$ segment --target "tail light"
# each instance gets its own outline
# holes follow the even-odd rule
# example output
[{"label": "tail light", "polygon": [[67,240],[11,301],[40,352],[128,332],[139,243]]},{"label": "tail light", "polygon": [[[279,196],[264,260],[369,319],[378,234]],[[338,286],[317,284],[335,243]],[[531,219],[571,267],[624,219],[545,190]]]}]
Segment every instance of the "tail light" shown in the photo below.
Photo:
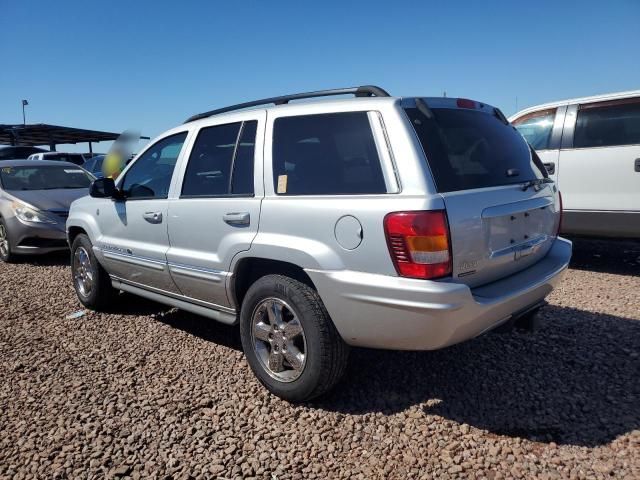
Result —
[{"label": "tail light", "polygon": [[385,215],[384,226],[389,250],[399,276],[424,279],[432,279],[444,277],[450,275],[452,271],[452,260],[449,230],[445,210],[431,211],[396,212]]},{"label": "tail light", "polygon": [[456,103],[457,107],[461,108],[474,109],[476,108],[476,102],[472,100],[461,98],[457,98]]},{"label": "tail light", "polygon": [[558,226],[556,234],[557,237],[560,233],[562,225],[563,213],[563,207],[562,196],[560,191],[558,191],[559,203],[559,211],[560,217],[558,222]]}]

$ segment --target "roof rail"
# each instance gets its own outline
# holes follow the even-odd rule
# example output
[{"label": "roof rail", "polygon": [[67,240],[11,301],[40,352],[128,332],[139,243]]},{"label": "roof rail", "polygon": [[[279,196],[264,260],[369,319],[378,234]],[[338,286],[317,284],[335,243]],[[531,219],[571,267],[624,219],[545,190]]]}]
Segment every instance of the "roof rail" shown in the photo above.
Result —
[{"label": "roof rail", "polygon": [[358,97],[367,97],[371,96],[386,97],[390,96],[388,92],[378,86],[369,85],[365,86],[326,90],[294,94],[257,100],[230,106],[198,114],[192,116],[184,122],[187,123],[219,114],[260,105],[273,104],[277,105],[286,104],[292,100],[341,95],[352,94]]}]

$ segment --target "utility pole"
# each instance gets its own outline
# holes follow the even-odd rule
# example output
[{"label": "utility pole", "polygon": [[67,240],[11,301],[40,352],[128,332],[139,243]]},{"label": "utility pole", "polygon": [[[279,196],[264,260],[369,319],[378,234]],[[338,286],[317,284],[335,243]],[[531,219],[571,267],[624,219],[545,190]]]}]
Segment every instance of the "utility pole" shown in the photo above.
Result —
[{"label": "utility pole", "polygon": [[25,99],[23,99],[22,102],[23,123],[23,125],[26,125],[25,108],[25,106],[29,105],[28,101]]}]

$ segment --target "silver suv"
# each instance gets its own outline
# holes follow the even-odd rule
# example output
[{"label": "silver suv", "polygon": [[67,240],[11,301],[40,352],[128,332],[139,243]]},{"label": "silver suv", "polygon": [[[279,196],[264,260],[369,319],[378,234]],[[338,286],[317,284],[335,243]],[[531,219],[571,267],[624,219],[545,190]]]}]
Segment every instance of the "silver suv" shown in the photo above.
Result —
[{"label": "silver suv", "polygon": [[[536,311],[559,280],[571,257],[571,243],[558,237],[561,213],[559,193],[536,155],[498,109],[478,101],[450,98],[395,98],[378,87],[367,86],[264,99],[197,115],[152,141],[116,179],[96,179],[88,196],[73,203],[66,226],[71,249],[73,282],[81,303],[90,308],[106,308],[117,291],[125,291],[230,324],[239,324],[243,348],[253,372],[270,391],[290,401],[306,401],[331,389],[344,373],[350,346],[414,350],[437,349],[461,342]],[[289,102],[296,99],[352,94],[357,98],[320,102]]]}]

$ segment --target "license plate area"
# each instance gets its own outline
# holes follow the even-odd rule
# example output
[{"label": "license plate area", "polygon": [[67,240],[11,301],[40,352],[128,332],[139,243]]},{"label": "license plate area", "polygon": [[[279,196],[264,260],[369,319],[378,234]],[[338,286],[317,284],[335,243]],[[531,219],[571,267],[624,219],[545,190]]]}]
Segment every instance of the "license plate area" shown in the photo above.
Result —
[{"label": "license plate area", "polygon": [[530,208],[522,209],[524,205],[514,204],[488,208],[483,211],[483,223],[485,227],[486,242],[492,259],[509,255],[515,260],[534,254],[550,236],[554,223],[553,213],[548,205],[552,202],[543,198],[533,202],[526,202]]}]

